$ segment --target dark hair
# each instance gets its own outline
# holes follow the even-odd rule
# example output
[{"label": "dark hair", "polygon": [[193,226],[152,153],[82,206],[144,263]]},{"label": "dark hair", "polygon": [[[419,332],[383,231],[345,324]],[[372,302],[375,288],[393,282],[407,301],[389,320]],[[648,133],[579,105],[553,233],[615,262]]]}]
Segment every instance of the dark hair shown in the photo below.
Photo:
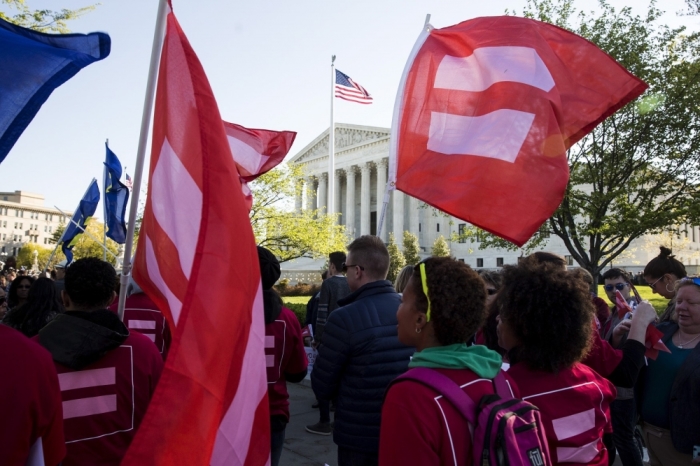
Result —
[{"label": "dark hair", "polygon": [[595,312],[588,289],[582,281],[553,263],[538,264],[531,261],[525,261],[517,266],[506,266],[503,271],[503,286],[496,299],[501,319],[508,324],[521,344],[511,352],[513,362],[523,362],[533,369],[555,373],[560,370],[570,367],[584,357],[588,351],[591,339],[593,317]]},{"label": "dark hair", "polygon": [[57,289],[51,279],[42,277],[37,279],[32,285],[29,291],[27,303],[19,308],[11,310],[3,319],[3,323],[12,327],[18,330],[28,337],[32,337],[38,334],[39,330],[42,328],[58,314],[64,312],[64,308],[59,298]]},{"label": "dark hair", "polygon": [[493,271],[485,269],[479,269],[477,272],[483,281],[493,285],[496,290],[500,289],[502,282],[502,276],[500,271]]},{"label": "dark hair", "polygon": [[523,262],[533,262],[538,264],[542,264],[549,263],[557,266],[561,268],[566,269],[567,266],[565,258],[561,256],[554,253],[538,251],[526,257]]},{"label": "dark hair", "polygon": [[643,276],[648,276],[656,279],[661,277],[666,274],[674,274],[678,279],[686,277],[687,273],[683,264],[672,255],[672,250],[664,246],[660,246],[660,254],[649,262],[646,266],[643,272]]},{"label": "dark hair", "polygon": [[[476,331],[482,324],[486,315],[485,304],[487,298],[483,281],[473,269],[464,263],[448,257],[430,257],[422,262],[425,266],[426,278],[431,309],[430,323],[432,323],[436,338],[444,346],[459,343],[465,343]],[[411,283],[416,295],[416,306],[421,312],[426,312],[428,307],[428,301],[423,291],[419,264],[414,267]]]},{"label": "dark hair", "polygon": [[626,283],[631,283],[630,278],[627,272],[620,268],[612,268],[605,272],[602,276],[603,280],[622,278]]},{"label": "dark hair", "polygon": [[24,275],[26,276],[17,276],[11,283],[8,294],[7,299],[8,307],[11,309],[17,306],[18,302],[17,289],[21,282],[25,280],[29,281],[30,286],[34,283],[34,278]]},{"label": "dark hair", "polygon": [[334,265],[335,268],[339,273],[342,269],[342,265],[346,260],[346,254],[341,251],[337,251],[329,253],[329,263]]},{"label": "dark hair", "polygon": [[587,270],[580,267],[569,270],[569,273],[576,277],[578,279],[583,281],[590,286],[594,285],[594,279],[591,273]]},{"label": "dark hair", "polygon": [[326,280],[328,277],[328,270],[324,270],[321,274],[321,276],[322,280]]},{"label": "dark hair", "polygon": [[72,263],[70,267],[66,270],[65,283],[65,291],[75,305],[86,310],[93,310],[106,307],[110,305],[112,301],[114,292],[114,283],[116,279],[116,273],[113,267],[108,263],[96,258],[82,258]]},{"label": "dark hair", "polygon": [[487,316],[484,324],[481,329],[484,340],[484,346],[492,350],[497,352],[502,356],[506,354],[506,350],[501,347],[498,342],[498,335],[497,330],[499,311],[498,304],[495,299],[487,308],[486,312]]},{"label": "dark hair", "polygon": [[388,251],[382,240],[379,237],[371,235],[363,235],[354,240],[348,247],[348,253],[352,253],[355,264],[363,267],[369,278],[376,280],[382,280],[386,279],[390,263],[390,259]]}]

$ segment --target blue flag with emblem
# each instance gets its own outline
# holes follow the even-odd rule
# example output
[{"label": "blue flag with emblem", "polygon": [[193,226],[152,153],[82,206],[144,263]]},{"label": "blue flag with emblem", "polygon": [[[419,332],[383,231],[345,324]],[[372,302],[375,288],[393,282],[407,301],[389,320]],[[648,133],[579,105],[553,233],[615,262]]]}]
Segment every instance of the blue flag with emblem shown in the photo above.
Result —
[{"label": "blue flag with emblem", "polygon": [[110,52],[111,43],[109,35],[103,33],[79,34],[45,34],[21,27],[0,19],[0,163],[2,162],[22,133],[54,90],[71,78],[83,68],[108,56]]},{"label": "blue flag with emblem", "polygon": [[120,181],[122,170],[121,164],[118,158],[109,148],[106,143],[106,156],[104,174],[104,182],[103,187],[104,191],[106,236],[110,238],[119,244],[124,244],[126,241],[126,225],[125,220],[126,208],[129,197],[129,190],[127,186]]},{"label": "blue flag with emblem", "polygon": [[62,250],[69,265],[73,259],[72,250],[78,240],[80,235],[84,232],[88,222],[95,212],[100,199],[100,193],[97,180],[93,179],[74,214],[69,224],[67,225],[62,238]]}]

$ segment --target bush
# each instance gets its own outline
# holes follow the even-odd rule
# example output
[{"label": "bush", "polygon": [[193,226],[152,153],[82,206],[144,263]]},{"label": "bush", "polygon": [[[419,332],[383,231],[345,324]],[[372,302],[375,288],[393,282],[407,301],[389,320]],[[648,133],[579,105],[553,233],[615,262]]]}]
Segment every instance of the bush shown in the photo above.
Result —
[{"label": "bush", "polygon": [[274,287],[278,292],[282,296],[312,296],[320,291],[320,284],[315,284],[299,283],[293,286],[289,286],[287,281],[283,286],[279,283]]},{"label": "bush", "polygon": [[284,302],[284,306],[288,308],[293,311],[297,318],[302,328],[305,326],[306,314],[306,304],[292,303],[288,302]]}]

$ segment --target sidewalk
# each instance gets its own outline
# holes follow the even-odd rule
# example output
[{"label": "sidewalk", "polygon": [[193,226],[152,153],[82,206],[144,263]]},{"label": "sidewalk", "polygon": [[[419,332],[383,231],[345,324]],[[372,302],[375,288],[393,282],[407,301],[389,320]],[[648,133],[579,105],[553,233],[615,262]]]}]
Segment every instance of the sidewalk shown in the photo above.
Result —
[{"label": "sidewalk", "polygon": [[287,383],[288,391],[290,395],[290,422],[287,426],[286,431],[284,447],[280,462],[281,466],[295,466],[299,465],[310,466],[323,466],[327,464],[331,466],[337,466],[337,450],[331,436],[314,435],[305,431],[305,426],[315,424],[319,419],[319,410],[310,408],[315,401],[315,397],[310,387],[310,382],[307,378],[300,384]]}]

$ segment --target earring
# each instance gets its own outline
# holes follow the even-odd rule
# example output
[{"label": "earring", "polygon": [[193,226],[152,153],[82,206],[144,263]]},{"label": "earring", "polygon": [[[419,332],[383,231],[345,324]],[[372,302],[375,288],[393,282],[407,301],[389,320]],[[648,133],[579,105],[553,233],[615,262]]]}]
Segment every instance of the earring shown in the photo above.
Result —
[{"label": "earring", "polygon": [[665,286],[665,287],[667,291],[667,292],[672,293],[676,290],[675,289],[673,286],[669,291],[668,286],[668,282]]},{"label": "earring", "polygon": [[421,334],[422,328],[417,328],[416,327],[415,332],[419,334],[420,332]]}]

